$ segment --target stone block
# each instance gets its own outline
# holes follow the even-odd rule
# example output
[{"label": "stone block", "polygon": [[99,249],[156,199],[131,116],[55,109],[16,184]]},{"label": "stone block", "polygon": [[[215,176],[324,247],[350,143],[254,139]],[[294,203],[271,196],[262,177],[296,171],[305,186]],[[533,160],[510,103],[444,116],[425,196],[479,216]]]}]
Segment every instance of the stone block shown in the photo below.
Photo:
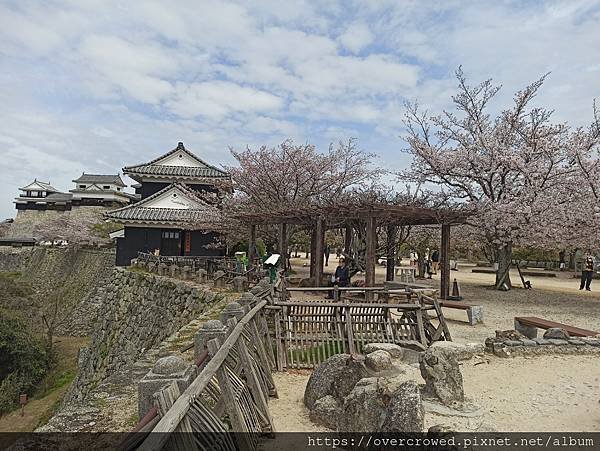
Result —
[{"label": "stone block", "polygon": [[521,341],[524,347],[525,346],[530,347],[537,346],[537,345],[536,341],[527,339],[523,340],[521,340]]},{"label": "stone block", "polygon": [[232,279],[234,290],[236,292],[241,292],[239,293],[246,291],[248,287],[248,280],[246,277],[242,276],[237,276]]},{"label": "stone block", "polygon": [[201,328],[197,331],[194,337],[194,355],[195,361],[199,356],[207,347],[207,342],[215,338],[220,340],[220,342],[224,341],[227,334],[226,327],[218,320],[209,320],[203,324]]},{"label": "stone block", "polygon": [[473,305],[467,310],[468,320],[470,325],[475,325],[483,322],[483,306],[477,305]]},{"label": "stone block", "polygon": [[237,302],[239,304],[243,307],[247,306],[251,308],[255,306],[260,301],[255,295],[250,292],[244,292],[240,297]]},{"label": "stone block", "polygon": [[516,318],[514,321],[514,326],[515,330],[526,336],[528,338],[533,339],[537,338],[537,327],[532,326],[528,326],[521,324]]},{"label": "stone block", "polygon": [[158,268],[158,275],[163,276],[165,276],[167,273],[168,267],[169,266],[164,263],[159,263]]},{"label": "stone block", "polygon": [[179,388],[182,393],[196,377],[196,369],[195,365],[189,365],[182,359],[176,356],[168,356],[160,359],[156,362],[154,366],[140,381],[138,385],[138,414],[140,419],[154,406],[153,395],[162,388],[176,382]]},{"label": "stone block", "polygon": [[228,320],[231,318],[235,318],[239,321],[246,315],[242,306],[236,302],[233,302],[226,305],[221,314],[221,322],[226,325]]},{"label": "stone block", "polygon": [[207,271],[204,269],[199,269],[197,272],[197,279],[199,283],[205,283],[207,280]]},{"label": "stone block", "polygon": [[185,280],[190,280],[192,275],[192,268],[188,266],[184,266],[182,269],[182,279]]},{"label": "stone block", "polygon": [[178,277],[179,271],[179,267],[175,264],[173,264],[169,266],[170,275],[173,279],[174,278]]},{"label": "stone block", "polygon": [[507,340],[503,343],[507,346],[512,347],[517,346],[521,346],[524,344],[519,340]]},{"label": "stone block", "polygon": [[583,341],[578,339],[570,339],[569,338],[568,343],[572,345],[581,346],[587,344]]},{"label": "stone block", "polygon": [[534,338],[534,341],[539,345],[550,345],[552,344],[549,340],[542,338]]},{"label": "stone block", "polygon": [[225,274],[223,271],[216,271],[213,278],[214,282],[214,287],[219,288],[225,288],[226,285]]}]

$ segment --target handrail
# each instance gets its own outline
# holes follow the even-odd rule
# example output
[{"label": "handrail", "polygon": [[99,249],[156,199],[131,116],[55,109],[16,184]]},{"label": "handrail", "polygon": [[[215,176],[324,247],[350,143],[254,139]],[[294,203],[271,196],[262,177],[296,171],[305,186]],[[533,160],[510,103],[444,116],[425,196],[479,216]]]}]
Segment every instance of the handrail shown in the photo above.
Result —
[{"label": "handrail", "polygon": [[159,421],[149,436],[138,449],[141,451],[158,451],[162,449],[169,437],[168,433],[174,432],[187,413],[196,396],[202,392],[208,385],[235,345],[242,334],[245,327],[260,310],[268,303],[264,300],[259,303],[246,314],[237,324],[215,354],[209,361],[201,372]]}]

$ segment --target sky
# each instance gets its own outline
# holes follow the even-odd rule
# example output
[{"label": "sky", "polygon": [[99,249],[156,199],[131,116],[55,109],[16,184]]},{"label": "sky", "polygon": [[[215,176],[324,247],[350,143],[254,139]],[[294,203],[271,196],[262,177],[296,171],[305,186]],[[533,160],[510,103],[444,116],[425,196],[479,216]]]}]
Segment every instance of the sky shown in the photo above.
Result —
[{"label": "sky", "polygon": [[493,106],[499,109],[509,104],[514,93],[550,71],[536,102],[555,110],[554,119],[582,127],[591,122],[593,98],[600,97],[600,1],[582,0],[546,1],[417,1],[406,0],[230,1],[154,1],[72,0],[56,1],[0,0],[0,218],[15,217],[14,200],[19,188],[37,178],[65,191],[73,187],[72,180],[84,172],[117,173],[125,166],[146,162],[174,148],[179,140],[200,157],[217,166],[234,164],[228,148],[273,146],[287,138],[310,143],[325,151],[330,143],[356,137],[359,147],[378,156],[375,163],[393,171],[411,163],[402,149],[404,102],[416,100],[434,115],[451,108],[451,97],[456,91],[455,71],[461,65],[472,84],[490,78],[503,86]]}]

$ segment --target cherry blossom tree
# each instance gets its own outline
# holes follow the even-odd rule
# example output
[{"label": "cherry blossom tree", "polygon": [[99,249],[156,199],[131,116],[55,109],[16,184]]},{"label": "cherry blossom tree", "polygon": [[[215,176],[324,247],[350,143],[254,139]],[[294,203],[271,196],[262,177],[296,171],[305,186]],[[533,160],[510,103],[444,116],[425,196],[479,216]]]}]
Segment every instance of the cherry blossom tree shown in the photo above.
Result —
[{"label": "cherry blossom tree", "polygon": [[[263,146],[257,149],[248,148],[242,151],[229,149],[239,165],[226,168],[232,176],[234,196],[224,201],[225,222],[229,225],[229,241],[245,239],[247,231],[230,216],[235,213],[253,211],[271,211],[279,209],[308,207],[333,202],[351,188],[368,184],[384,171],[371,164],[375,156],[359,149],[354,139],[330,145],[326,152],[319,152],[313,144],[295,144],[291,138],[274,147]],[[260,229],[267,242],[277,242],[277,230],[273,227]],[[288,226],[288,235],[293,235],[297,228]]]},{"label": "cherry blossom tree", "polygon": [[[515,94],[512,106],[493,116],[490,104],[500,89],[488,79],[476,86],[469,85],[460,67],[456,74],[460,91],[452,99],[457,112],[445,111],[440,115],[430,116],[415,103],[407,103],[406,126],[408,147],[406,151],[413,156],[412,166],[401,175],[415,182],[438,185],[443,193],[456,201],[465,203],[477,212],[467,222],[494,254],[499,266],[496,276],[496,288],[501,289],[511,288],[509,273],[513,245],[532,241],[556,244],[560,236],[565,234],[569,223],[566,219],[573,208],[578,208],[598,181],[593,172],[598,169],[597,159],[590,165],[591,152],[598,146],[597,114],[595,124],[589,130],[571,129],[565,124],[551,123],[552,110],[531,106],[532,101],[545,80],[545,76]],[[590,182],[590,187],[587,191],[572,185],[583,177]],[[588,168],[590,176],[582,175],[582,169]]]}]

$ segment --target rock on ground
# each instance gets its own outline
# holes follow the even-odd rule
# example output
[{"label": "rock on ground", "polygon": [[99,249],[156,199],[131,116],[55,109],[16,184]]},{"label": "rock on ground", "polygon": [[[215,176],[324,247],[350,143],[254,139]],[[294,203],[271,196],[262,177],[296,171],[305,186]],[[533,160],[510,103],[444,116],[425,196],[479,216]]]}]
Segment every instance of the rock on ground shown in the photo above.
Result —
[{"label": "rock on ground", "polygon": [[378,378],[367,378],[360,380],[344,400],[343,407],[337,422],[337,428],[339,432],[372,432],[379,431],[385,416],[386,405],[379,389]]},{"label": "rock on ground", "polygon": [[388,370],[392,368],[392,360],[391,355],[387,351],[381,350],[377,350],[367,355],[365,359],[365,365],[374,371],[378,372]]},{"label": "rock on ground", "polygon": [[380,350],[388,352],[392,358],[399,359],[403,358],[404,349],[396,344],[390,343],[370,343],[365,345],[363,352],[366,355]]},{"label": "rock on ground", "polygon": [[424,428],[424,412],[419,385],[414,381],[410,380],[403,383],[393,392],[386,410],[385,418],[381,428],[381,432],[422,432]]},{"label": "rock on ground", "polygon": [[310,377],[304,395],[304,402],[307,407],[312,410],[317,400],[326,396],[330,395],[341,404],[343,400],[352,390],[358,381],[367,376],[368,371],[364,364],[364,358],[348,355],[350,354],[338,354],[331,357],[319,365]]},{"label": "rock on ground", "polygon": [[442,348],[431,347],[423,356],[420,365],[421,374],[426,383],[423,390],[425,394],[436,397],[442,404],[450,406],[454,403],[464,401],[463,381],[457,360],[452,353]]},{"label": "rock on ground", "polygon": [[336,399],[332,395],[328,395],[317,400],[309,414],[309,418],[313,421],[326,427],[332,429],[336,429],[337,423],[341,409]]}]

